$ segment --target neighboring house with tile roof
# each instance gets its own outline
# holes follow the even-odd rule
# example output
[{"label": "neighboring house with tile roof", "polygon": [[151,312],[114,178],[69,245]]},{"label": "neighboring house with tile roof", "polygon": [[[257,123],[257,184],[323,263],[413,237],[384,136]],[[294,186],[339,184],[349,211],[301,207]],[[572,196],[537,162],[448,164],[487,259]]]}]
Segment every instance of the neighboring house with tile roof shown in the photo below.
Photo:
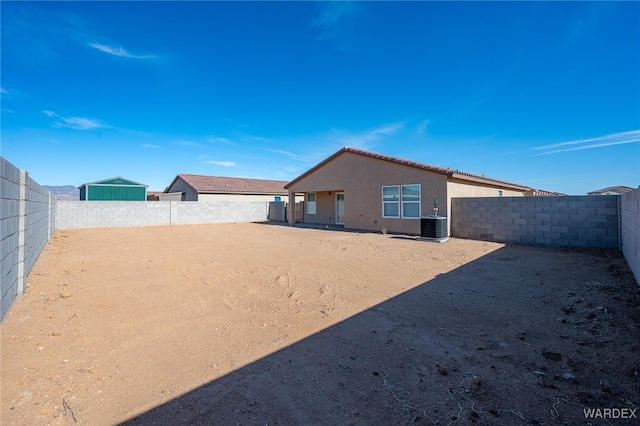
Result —
[{"label": "neighboring house with tile roof", "polygon": [[187,174],[178,174],[171,183],[160,196],[160,201],[274,201],[285,200],[288,192],[284,187],[287,181],[214,176]]},{"label": "neighboring house with tile roof", "polygon": [[533,191],[531,187],[446,168],[417,162],[350,147],[344,147],[287,184],[291,204],[294,196],[304,195],[305,203],[303,222],[327,225],[339,224],[351,229],[380,231],[383,227],[393,233],[420,234],[420,218],[434,213],[435,200],[438,200],[438,215],[451,217],[451,198],[462,197],[479,197],[524,196],[527,191]]},{"label": "neighboring house with tile roof", "polygon": [[614,187],[609,187],[587,193],[587,195],[620,195],[624,193],[629,192],[634,190],[635,189],[630,187],[624,186],[612,186]]},{"label": "neighboring house with tile roof", "polygon": [[147,191],[147,201],[159,201],[159,198],[162,193],[161,191]]},{"label": "neighboring house with tile roof", "polygon": [[566,194],[562,193],[549,191],[538,189],[531,189],[525,193],[525,196],[566,196]]}]

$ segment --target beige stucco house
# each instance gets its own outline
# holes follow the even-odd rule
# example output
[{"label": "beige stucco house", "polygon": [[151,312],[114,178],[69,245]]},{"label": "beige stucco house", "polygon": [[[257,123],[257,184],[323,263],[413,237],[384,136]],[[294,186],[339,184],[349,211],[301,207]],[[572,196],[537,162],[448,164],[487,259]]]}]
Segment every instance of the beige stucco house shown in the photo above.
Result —
[{"label": "beige stucco house", "polygon": [[434,214],[434,205],[437,198],[438,215],[451,217],[450,200],[455,197],[481,197],[524,196],[529,187],[450,169],[403,159],[350,147],[345,147],[285,185],[288,190],[290,204],[294,204],[295,195],[304,195],[304,222],[329,225],[338,224],[350,229],[378,231],[384,228],[393,233],[420,234],[420,218]]},{"label": "beige stucco house", "polygon": [[173,181],[160,196],[160,201],[285,201],[288,192],[284,187],[287,181],[229,177],[186,174],[178,174]]}]

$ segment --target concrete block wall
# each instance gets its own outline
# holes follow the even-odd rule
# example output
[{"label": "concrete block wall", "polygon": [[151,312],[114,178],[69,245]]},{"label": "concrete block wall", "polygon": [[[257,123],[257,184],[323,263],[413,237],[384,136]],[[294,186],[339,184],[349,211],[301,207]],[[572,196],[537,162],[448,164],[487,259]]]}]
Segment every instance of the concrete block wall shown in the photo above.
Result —
[{"label": "concrete block wall", "polygon": [[452,198],[451,235],[455,237],[542,246],[557,247],[576,247],[619,248],[619,241],[618,196],[560,196],[524,197]]},{"label": "concrete block wall", "polygon": [[17,294],[18,286],[19,232],[20,177],[20,170],[0,156],[0,229],[1,233],[0,252],[0,319],[4,318]]},{"label": "concrete block wall", "polygon": [[26,223],[25,230],[26,234],[25,266],[25,270],[30,271],[34,265],[40,253],[50,239],[55,228],[55,200],[49,191],[45,189],[32,179],[28,178],[27,184],[26,213]]},{"label": "concrete block wall", "polygon": [[267,220],[268,211],[268,202],[262,201],[250,201],[246,202],[238,201],[205,201],[201,202],[171,202],[172,206],[171,225],[225,223],[258,222]]},{"label": "concrete block wall", "polygon": [[23,293],[26,287],[26,280],[38,257],[44,247],[50,239],[55,229],[55,201],[51,193],[40,186],[37,182],[30,178],[27,172],[19,169],[5,159],[0,157],[0,279],[0,322],[9,310],[16,296]]},{"label": "concrete block wall", "polygon": [[103,227],[126,227],[149,226],[158,226],[171,225],[171,215],[170,202],[124,201],[76,201],[58,200],[57,204],[56,229],[77,229]]},{"label": "concrete block wall", "polygon": [[157,202],[95,201],[65,201],[59,200],[57,209],[56,222],[56,229],[74,229],[104,227],[129,227],[162,226],[193,224],[223,223],[246,222],[257,222],[267,220],[267,202],[206,201],[161,201]]},{"label": "concrete block wall", "polygon": [[640,188],[633,191],[625,193],[620,196],[621,248],[627,262],[634,274],[636,282],[640,284]]},{"label": "concrete block wall", "polygon": [[286,203],[281,201],[282,202],[269,202],[268,209],[268,219],[275,221],[286,221]]}]

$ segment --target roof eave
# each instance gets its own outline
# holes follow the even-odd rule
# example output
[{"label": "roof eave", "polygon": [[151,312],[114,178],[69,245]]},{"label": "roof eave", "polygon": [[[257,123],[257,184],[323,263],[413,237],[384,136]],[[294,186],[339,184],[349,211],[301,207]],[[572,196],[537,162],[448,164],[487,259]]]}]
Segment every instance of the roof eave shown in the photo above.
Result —
[{"label": "roof eave", "polygon": [[519,191],[525,191],[532,190],[532,188],[507,182],[505,182],[479,176],[463,174],[456,172],[450,174],[450,178],[461,180],[493,186],[497,188],[501,188],[514,190]]},{"label": "roof eave", "polygon": [[259,191],[255,192],[245,191],[244,192],[240,191],[234,191],[212,190],[201,190],[196,192],[199,194],[224,194],[247,195],[287,195],[289,192],[275,192]]},{"label": "roof eave", "polygon": [[451,178],[489,185],[498,188],[510,189],[518,191],[524,191],[531,190],[530,187],[483,177],[446,168],[412,161],[367,151],[346,146],[291,181],[285,185],[285,189],[289,189],[293,185],[325,165],[340,155],[346,152],[350,152],[355,154],[390,162],[401,165],[418,168],[423,170],[445,175],[449,178]]}]

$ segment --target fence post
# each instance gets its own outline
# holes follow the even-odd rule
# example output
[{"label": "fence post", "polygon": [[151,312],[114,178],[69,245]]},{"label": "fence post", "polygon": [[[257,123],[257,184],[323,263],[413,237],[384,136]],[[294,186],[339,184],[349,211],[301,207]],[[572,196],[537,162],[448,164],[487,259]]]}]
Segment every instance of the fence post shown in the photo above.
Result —
[{"label": "fence post", "polygon": [[52,233],[51,230],[52,226],[51,225],[52,201],[51,202],[52,196],[52,194],[49,190],[48,195],[48,199],[47,220],[48,227],[47,234],[47,240],[48,242],[51,238]]},{"label": "fence post", "polygon": [[622,232],[622,195],[620,194],[618,195],[617,196],[617,200],[618,232],[618,246],[619,250],[622,250],[623,246],[623,240],[622,242],[623,237]]},{"label": "fence post", "polygon": [[26,222],[27,208],[26,204],[27,194],[27,185],[28,173],[24,170],[20,170],[19,197],[19,210],[18,233],[18,261],[17,294],[22,295],[25,290],[26,279],[25,274],[26,246]]}]

